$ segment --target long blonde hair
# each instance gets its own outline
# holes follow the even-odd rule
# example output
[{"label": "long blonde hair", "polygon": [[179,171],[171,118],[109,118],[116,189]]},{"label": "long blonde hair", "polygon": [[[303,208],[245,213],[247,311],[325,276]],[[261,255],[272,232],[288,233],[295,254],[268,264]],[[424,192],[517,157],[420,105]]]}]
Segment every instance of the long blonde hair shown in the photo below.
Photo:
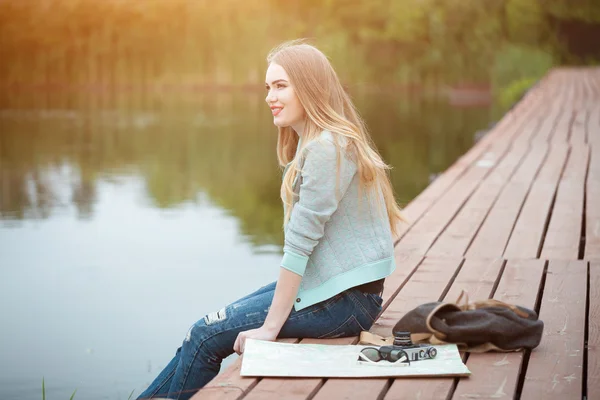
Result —
[{"label": "long blonde hair", "polygon": [[[267,64],[274,63],[280,65],[286,72],[297,96],[307,115],[302,136],[302,148],[318,137],[323,130],[329,131],[333,134],[338,152],[338,165],[337,174],[339,182],[339,160],[340,146],[336,134],[346,138],[347,146],[346,151],[352,153],[357,165],[361,189],[381,188],[392,234],[397,235],[399,222],[404,220],[394,195],[388,172],[390,168],[377,151],[364,123],[348,95],[343,88],[336,73],[326,56],[318,49],[302,40],[294,40],[282,44],[271,50],[267,57]],[[284,223],[290,219],[294,196],[292,184],[299,171],[299,156],[296,152],[299,138],[290,126],[278,128],[277,154],[279,163],[282,167],[292,162],[282,179],[281,196],[287,207]]]}]

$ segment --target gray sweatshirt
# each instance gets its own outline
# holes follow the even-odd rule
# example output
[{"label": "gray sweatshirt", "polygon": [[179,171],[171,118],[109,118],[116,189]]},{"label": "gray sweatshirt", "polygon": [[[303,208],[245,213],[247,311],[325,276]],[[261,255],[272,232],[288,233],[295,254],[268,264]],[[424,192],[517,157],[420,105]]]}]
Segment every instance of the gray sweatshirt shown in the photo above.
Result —
[{"label": "gray sweatshirt", "polygon": [[[301,152],[300,171],[294,181],[293,188],[295,194],[290,218],[284,229],[285,236],[284,253],[281,266],[303,277],[295,304],[295,309],[299,310],[327,299],[349,288],[386,277],[394,271],[393,240],[381,188],[359,191],[359,177],[352,155],[342,148],[340,152],[340,178],[337,182],[338,153],[331,133],[324,130],[318,139],[304,145],[300,141],[297,151]],[[343,138],[338,135],[338,142],[344,144]]]}]

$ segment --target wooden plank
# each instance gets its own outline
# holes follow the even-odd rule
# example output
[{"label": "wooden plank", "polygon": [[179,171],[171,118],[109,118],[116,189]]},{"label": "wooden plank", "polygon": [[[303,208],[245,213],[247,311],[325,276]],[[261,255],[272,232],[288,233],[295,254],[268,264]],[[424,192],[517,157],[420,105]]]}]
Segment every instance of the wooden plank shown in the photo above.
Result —
[{"label": "wooden plank", "polygon": [[495,166],[501,160],[508,150],[508,144],[505,142],[493,150],[487,153],[472,167],[468,170],[466,174],[445,193],[435,207],[427,211],[423,217],[416,223],[400,241],[397,245],[398,251],[403,254],[424,255],[439,234],[459,210],[472,193],[478,186],[484,177],[488,175],[491,170],[490,166]]},{"label": "wooden plank", "polygon": [[569,143],[576,146],[581,146],[587,143],[586,134],[586,125],[588,116],[588,112],[584,109],[576,112],[574,118],[570,136]]},{"label": "wooden plank", "polygon": [[586,125],[586,139],[587,143],[594,145],[600,145],[600,104],[597,102],[593,104],[593,105],[589,113]]},{"label": "wooden plank", "polygon": [[593,146],[591,150],[586,189],[586,237],[585,244],[584,259],[591,260],[600,261],[600,207],[596,206],[600,203],[600,146]]},{"label": "wooden plank", "polygon": [[581,110],[585,111],[589,100],[590,94],[588,83],[588,72],[585,70],[581,70],[578,75],[578,80],[580,84],[580,94],[579,99],[578,110],[581,111]]},{"label": "wooden plank", "polygon": [[537,258],[550,208],[568,152],[566,146],[552,146],[542,168],[531,189],[511,235],[506,249],[503,256],[508,259],[531,258]]},{"label": "wooden plank", "polygon": [[553,134],[550,139],[552,143],[556,143],[560,144],[567,143],[573,119],[573,112],[569,109],[562,112],[556,124]]},{"label": "wooden plank", "polygon": [[583,105],[583,99],[584,95],[583,88],[583,80],[580,71],[572,71],[571,75],[572,75],[573,84],[574,88],[574,95],[573,99],[572,104],[574,111],[581,109]]},{"label": "wooden plank", "polygon": [[600,399],[600,262],[591,262],[589,265],[589,292],[588,337],[587,350],[588,348],[587,359],[587,398],[591,400],[596,400]]},{"label": "wooden plank", "polygon": [[444,301],[455,302],[463,290],[467,292],[470,301],[484,300],[493,297],[493,292],[494,286],[500,275],[502,268],[505,263],[503,259],[496,258],[492,259],[466,259],[459,273],[455,279],[450,289],[446,295]]},{"label": "wooden plank", "polygon": [[[512,147],[508,155],[501,160],[499,164],[484,180],[446,228],[428,251],[426,255],[435,257],[448,256],[460,256],[464,254],[500,193],[527,154],[528,148],[524,145],[518,145]],[[534,131],[537,126],[537,120],[535,124],[531,124],[524,131]]]},{"label": "wooden plank", "polygon": [[[549,106],[546,116],[542,120],[541,124],[536,135],[532,140],[532,143],[535,147],[541,143],[549,143],[551,137],[557,125],[558,119],[560,118],[561,112],[559,111],[552,111]],[[556,98],[553,104],[559,103],[560,99]]]},{"label": "wooden plank", "polygon": [[491,130],[487,135],[454,163],[439,177],[405,207],[402,211],[407,222],[401,223],[399,227],[399,232],[396,242],[406,234],[406,233],[442,196],[480,157],[491,149],[494,142],[500,135],[504,135],[506,130],[515,129],[528,120],[528,117],[536,110],[533,106],[533,98],[529,96],[521,102],[521,103],[506,114]]},{"label": "wooden plank", "polygon": [[516,173],[503,190],[465,254],[467,258],[501,257],[503,253],[524,202],[532,186],[533,182],[545,159],[548,151],[548,145],[543,141],[532,148],[527,158],[521,165]]},{"label": "wooden plank", "polygon": [[540,312],[540,317],[545,323],[543,345],[532,351],[526,373],[522,394],[522,398],[565,399],[581,398],[582,392],[583,359],[587,278],[587,263],[583,261],[557,261],[551,260],[549,263]]},{"label": "wooden plank", "polygon": [[[264,378],[243,398],[246,400],[254,400],[278,398],[281,393],[285,392],[285,399],[298,400],[303,400],[312,396],[322,385],[324,380],[320,378]],[[330,345],[347,345],[356,343],[356,338],[339,338],[337,339],[330,339],[325,342],[321,340],[313,339],[303,339],[300,343],[311,344],[326,343]]]},{"label": "wooden plank", "polygon": [[[451,287],[444,299],[444,301],[454,302],[463,290],[467,291],[471,301],[476,300],[488,299],[492,293],[495,284],[504,263],[502,259],[488,260],[478,259],[480,260],[466,260]],[[436,399],[445,400],[452,388],[454,382],[454,378],[421,378],[419,379],[395,379],[384,398],[387,400],[412,398],[421,399]]]},{"label": "wooden plank", "polygon": [[[218,375],[203,388],[192,397],[193,400],[204,399],[214,400],[219,399],[238,399],[250,390],[257,384],[259,380],[253,377],[240,377],[241,364],[243,356],[240,356],[233,364]],[[280,339],[279,341],[287,343],[297,343],[299,339]]]},{"label": "wooden plank", "polygon": [[584,193],[585,177],[588,164],[589,148],[583,143],[582,145],[573,145],[564,171],[561,178],[549,225],[543,243],[541,257],[545,259],[554,259],[573,260],[578,259],[583,219]]},{"label": "wooden plank", "polygon": [[382,308],[383,313],[393,299],[423,260],[423,257],[419,256],[408,256],[395,252],[396,270],[389,276],[385,279],[384,290],[382,296],[383,299]]},{"label": "wooden plank", "polygon": [[575,109],[576,91],[576,80],[575,80],[571,69],[570,68],[566,70],[567,74],[567,84],[565,85],[568,89],[567,91],[567,95],[565,98],[565,105],[564,103],[565,110],[573,111]]},{"label": "wooden plank", "polygon": [[[340,400],[353,400],[358,399],[362,400],[377,399],[379,395],[388,383],[388,379],[377,378],[373,379],[362,379],[358,380],[352,379],[336,379],[328,379],[312,400],[329,400],[333,399]],[[280,397],[287,399],[287,397]]]},{"label": "wooden plank", "polygon": [[452,259],[448,258],[440,259],[428,257],[424,259],[410,279],[374,324],[370,331],[383,336],[387,336],[391,335],[391,329],[404,314],[419,305],[424,303],[438,300],[445,288],[449,283],[454,273],[461,263],[461,259]]},{"label": "wooden plank", "polygon": [[[471,353],[467,361],[467,366],[473,374],[467,379],[460,379],[453,396],[454,399],[484,398],[507,399],[512,399],[516,390],[523,356],[522,352],[514,353],[490,353],[475,354]],[[534,309],[544,269],[544,260],[509,260],[506,264],[503,274],[493,298],[510,303]],[[526,399],[540,397],[522,397]]]}]

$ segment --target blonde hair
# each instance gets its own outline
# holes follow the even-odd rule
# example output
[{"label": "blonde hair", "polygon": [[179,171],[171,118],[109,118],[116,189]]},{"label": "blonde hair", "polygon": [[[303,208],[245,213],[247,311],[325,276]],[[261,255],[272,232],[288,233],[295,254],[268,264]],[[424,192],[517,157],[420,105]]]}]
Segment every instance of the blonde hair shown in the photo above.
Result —
[{"label": "blonde hair", "polygon": [[[364,123],[348,95],[343,88],[336,73],[326,56],[318,49],[302,40],[294,40],[277,46],[267,55],[267,63],[280,65],[286,72],[297,96],[307,115],[302,136],[302,148],[318,137],[323,130],[332,132],[338,153],[338,163],[337,174],[339,182],[340,167],[340,145],[336,135],[346,138],[346,151],[352,154],[357,166],[361,189],[375,189],[380,186],[382,192],[391,230],[394,235],[398,234],[398,222],[404,220],[394,195],[388,172],[390,168],[377,151]],[[281,198],[287,206],[284,224],[289,220],[293,204],[293,182],[299,171],[298,167],[300,158],[296,151],[299,138],[290,126],[278,128],[277,154],[279,163],[282,167],[292,162],[283,178],[281,189]]]}]

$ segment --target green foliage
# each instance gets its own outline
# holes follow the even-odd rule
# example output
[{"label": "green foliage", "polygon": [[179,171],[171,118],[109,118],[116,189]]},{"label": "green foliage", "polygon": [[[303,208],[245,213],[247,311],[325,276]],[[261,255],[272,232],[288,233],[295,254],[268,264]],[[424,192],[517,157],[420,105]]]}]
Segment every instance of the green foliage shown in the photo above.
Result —
[{"label": "green foliage", "polygon": [[560,19],[570,20],[571,19],[580,20],[593,23],[600,23],[600,3],[596,0],[554,0],[552,1],[544,2],[544,10],[548,13]]},{"label": "green foliage", "polygon": [[542,50],[525,46],[507,45],[500,51],[496,55],[492,73],[493,79],[493,89],[496,97],[502,109],[507,109],[520,99],[523,95],[532,85],[543,77],[554,65],[554,61],[552,55]]},{"label": "green foliage", "polygon": [[0,84],[57,82],[72,84],[135,85],[156,88],[174,84],[191,85],[259,85],[262,80],[267,50],[286,39],[309,37],[330,54],[335,64],[346,66],[339,71],[344,81],[379,84],[384,75],[388,84],[473,81],[487,83],[492,77],[489,66],[493,64],[498,49],[506,45],[524,45],[569,59],[556,36],[551,18],[600,23],[600,4],[595,0],[560,0],[549,2],[522,0],[401,0],[255,1],[223,0],[218,2],[177,0],[156,2],[127,1],[45,0],[42,8],[35,2],[8,0],[0,2],[0,50],[4,58],[0,66]]},{"label": "green foliage", "polygon": [[500,106],[504,109],[508,109],[522,98],[523,96],[538,80],[537,78],[522,78],[515,81],[511,84],[505,88],[501,89],[498,96]]},{"label": "green foliage", "polygon": [[496,53],[492,70],[493,82],[494,89],[500,89],[511,85],[516,81],[520,81],[526,79],[532,79],[537,80],[544,76],[555,64],[552,55],[544,50],[525,46],[508,45]]}]

